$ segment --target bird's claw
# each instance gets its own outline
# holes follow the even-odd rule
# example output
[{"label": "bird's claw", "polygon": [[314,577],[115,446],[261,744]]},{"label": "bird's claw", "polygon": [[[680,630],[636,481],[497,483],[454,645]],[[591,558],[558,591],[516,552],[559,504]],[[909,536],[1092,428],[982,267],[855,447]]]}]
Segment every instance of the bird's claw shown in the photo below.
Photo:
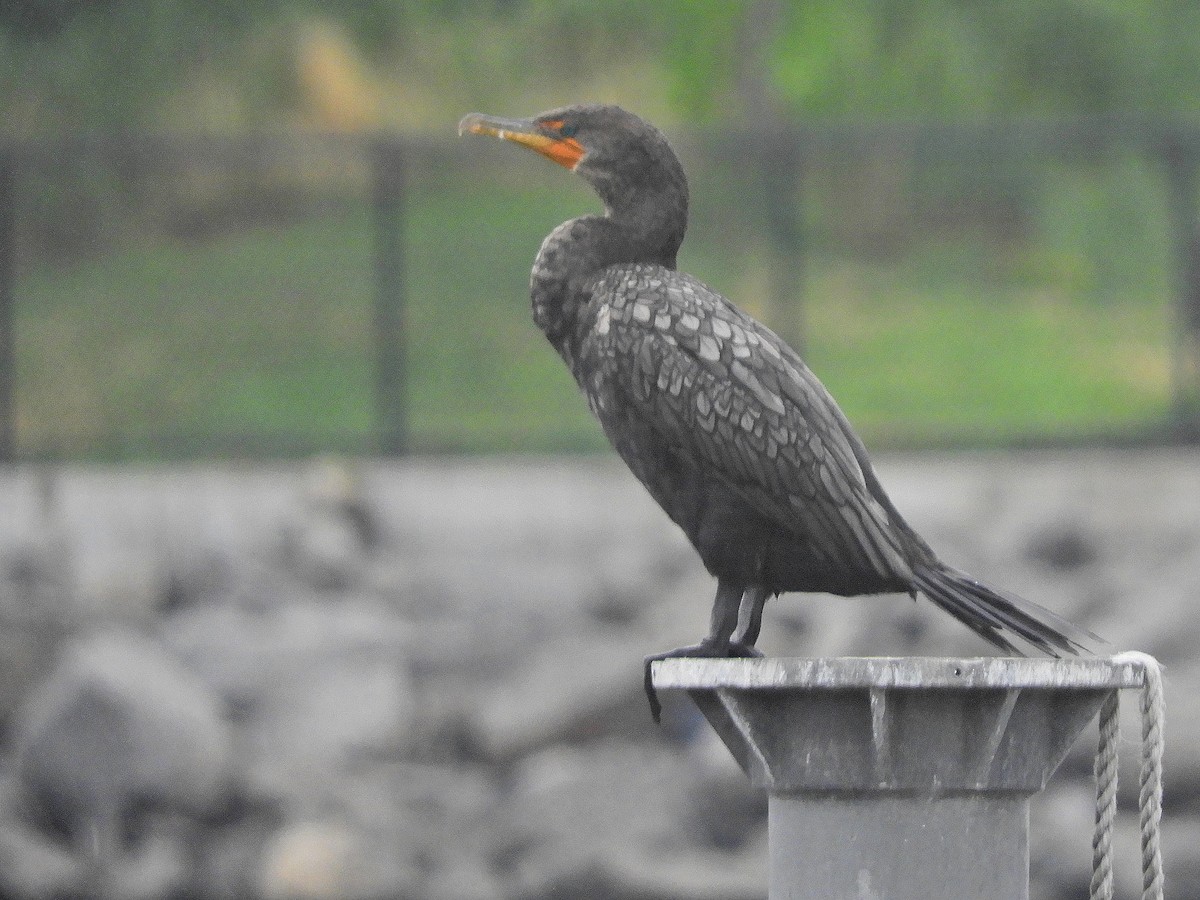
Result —
[{"label": "bird's claw", "polygon": [[763,656],[762,652],[752,645],[735,641],[716,641],[706,638],[696,645],[687,646],[645,657],[644,664],[644,689],[648,700],[653,721],[659,725],[661,716],[661,706],[653,684],[652,667],[653,663],[671,658],[759,658]]}]

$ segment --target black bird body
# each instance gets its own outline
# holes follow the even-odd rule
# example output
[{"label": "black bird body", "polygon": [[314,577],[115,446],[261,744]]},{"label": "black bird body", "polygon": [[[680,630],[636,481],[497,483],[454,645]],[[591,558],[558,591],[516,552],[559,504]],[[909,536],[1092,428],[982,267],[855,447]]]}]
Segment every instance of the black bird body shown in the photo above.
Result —
[{"label": "black bird body", "polygon": [[828,391],[786,342],[708,286],[674,268],[687,223],[687,182],[679,162],[658,129],[614,106],[577,106],[552,111],[527,121],[471,115],[462,120],[459,130],[495,135],[530,147],[588,179],[606,205],[604,216],[588,215],[563,223],[544,240],[532,270],[531,291],[534,319],[569,367],[614,448],[667,514],[686,534],[718,584],[709,636],[700,644],[664,655],[753,655],[765,599],[786,590],[846,595],[919,591],[1001,649],[1018,652],[1010,636],[1054,655],[1083,649],[1082,641],[1094,637],[1039,606],[988,587],[943,564],[896,510],[873,471],[867,452]]},{"label": "black bird body", "polygon": [[824,387],[783,340],[699,281],[657,266],[640,264],[606,267],[591,286],[591,300],[581,308],[578,344],[569,353],[569,366],[615,449],[668,515],[688,536],[711,574],[748,586],[760,585],[768,592],[823,591],[845,595],[909,590],[913,579],[909,556],[929,560],[933,556],[891,507],[875,479],[864,451]]}]

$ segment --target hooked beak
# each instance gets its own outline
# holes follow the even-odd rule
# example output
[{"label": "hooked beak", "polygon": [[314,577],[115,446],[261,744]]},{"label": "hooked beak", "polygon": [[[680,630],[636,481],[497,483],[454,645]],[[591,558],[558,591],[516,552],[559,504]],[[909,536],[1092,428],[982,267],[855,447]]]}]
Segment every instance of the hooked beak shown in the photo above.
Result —
[{"label": "hooked beak", "polygon": [[510,119],[471,113],[459,121],[458,134],[470,133],[496,137],[523,145],[537,152],[567,169],[574,170],[587,151],[575,138],[555,134],[554,126],[562,123],[549,122],[541,123],[531,119]]}]

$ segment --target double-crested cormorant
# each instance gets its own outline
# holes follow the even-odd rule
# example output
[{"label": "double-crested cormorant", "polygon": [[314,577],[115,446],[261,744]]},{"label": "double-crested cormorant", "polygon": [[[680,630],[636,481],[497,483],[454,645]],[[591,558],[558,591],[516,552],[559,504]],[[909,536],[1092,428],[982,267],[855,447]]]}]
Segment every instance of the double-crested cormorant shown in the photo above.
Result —
[{"label": "double-crested cormorant", "polygon": [[874,473],[865,448],[828,391],[787,344],[710,287],[676,270],[676,256],[687,226],[688,188],[684,171],[661,131],[617,106],[579,104],[518,121],[474,114],[463,117],[458,131],[499,137],[524,145],[584,177],[604,201],[605,215],[586,215],[560,224],[544,241],[531,270],[532,317],[567,364],[613,446],[669,517],[685,532],[717,584],[709,634],[700,644],[646,659],[646,685],[657,718],[650,678],[650,662],[671,656],[754,657],[765,599],[787,590],[848,595],[919,591],[989,642],[1008,652],[1020,653],[1012,638],[1051,655],[1081,652],[1092,635],[1038,605],[996,590],[942,563],[894,507]]}]

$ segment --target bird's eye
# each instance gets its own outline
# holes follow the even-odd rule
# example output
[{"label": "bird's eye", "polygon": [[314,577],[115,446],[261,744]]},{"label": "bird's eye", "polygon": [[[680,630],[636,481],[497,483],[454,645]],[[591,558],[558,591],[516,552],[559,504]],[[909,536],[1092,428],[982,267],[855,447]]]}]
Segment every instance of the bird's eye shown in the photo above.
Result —
[{"label": "bird's eye", "polygon": [[578,125],[573,123],[564,123],[559,129],[560,135],[564,138],[570,138],[574,137],[578,130]]}]

